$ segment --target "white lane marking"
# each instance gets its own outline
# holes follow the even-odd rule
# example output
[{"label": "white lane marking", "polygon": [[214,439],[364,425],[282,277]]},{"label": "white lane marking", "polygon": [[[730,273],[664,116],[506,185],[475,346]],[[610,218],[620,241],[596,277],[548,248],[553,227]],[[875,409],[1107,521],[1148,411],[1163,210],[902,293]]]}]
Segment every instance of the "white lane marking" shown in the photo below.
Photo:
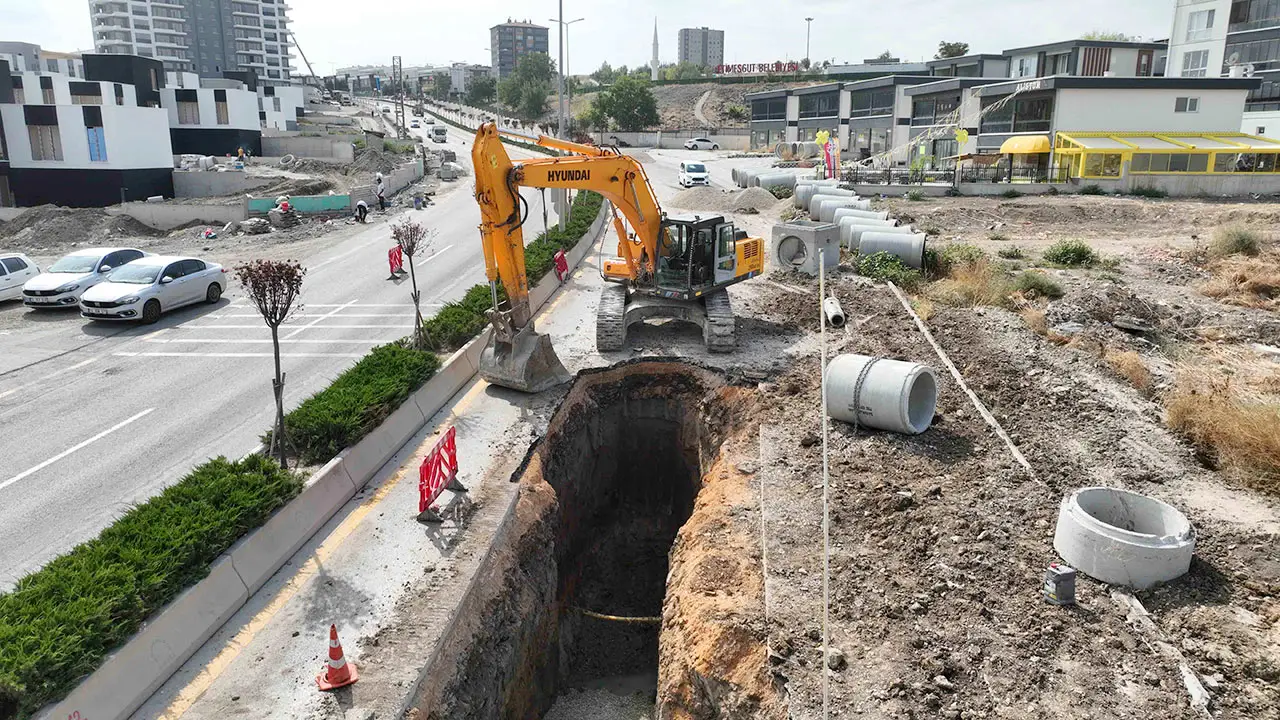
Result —
[{"label": "white lane marking", "polygon": [[33,382],[0,393],[0,399],[24,389],[28,388],[36,384],[49,380],[65,373],[85,366],[96,361],[99,358],[90,358],[74,365],[62,369],[40,378]]},{"label": "white lane marking", "polygon": [[[274,358],[273,353],[254,353],[250,352],[242,353],[216,352],[117,352],[112,355],[123,357],[191,357],[214,358]],[[362,353],[296,353],[282,352],[280,357],[328,357],[361,358],[366,356]]]},{"label": "white lane marking", "polygon": [[[407,326],[395,324],[382,325],[374,324],[363,324],[359,325],[323,325],[319,326],[309,325],[300,326],[292,325],[285,325],[280,328],[285,330],[292,329],[300,330],[307,329],[319,330],[340,329],[392,329],[408,327],[412,328],[411,324]],[[264,325],[257,324],[251,325],[221,324],[211,324],[209,325],[196,325],[186,326],[187,329],[266,329]]]},{"label": "white lane marking", "polygon": [[332,316],[336,315],[355,301],[354,300],[346,305],[337,308],[325,314],[318,317],[308,324],[294,330],[289,334],[282,339],[288,339],[307,329],[315,326]]},{"label": "white lane marking", "polygon": [[380,241],[381,238],[370,241],[329,259],[316,264],[312,265],[307,268],[308,271],[314,271],[320,268],[337,261],[362,250]]},{"label": "white lane marking", "polygon": [[[204,343],[221,344],[271,344],[271,339],[253,339],[191,338],[187,339],[155,340],[149,342],[176,344],[200,344]],[[280,344],[359,344],[368,345],[386,343],[386,338],[381,339],[355,340],[291,339],[280,339]]]},{"label": "white lane marking", "polygon": [[[344,313],[336,316],[336,319],[357,318],[392,317],[405,317],[406,313]],[[253,318],[259,316],[253,315],[229,315],[216,319],[231,318]],[[437,303],[424,303],[423,307],[439,307],[443,304]],[[303,315],[299,315],[298,318],[303,319],[311,316]],[[405,310],[411,309],[413,305],[408,305]],[[285,325],[281,327],[290,327],[290,325]],[[261,326],[266,328],[265,324]]]},{"label": "white lane marking", "polygon": [[70,448],[15,476],[0,483],[1,490],[93,443],[153,412],[157,408],[153,407],[138,413],[133,416]]},{"label": "white lane marking", "polygon": [[415,267],[420,267],[426,263],[440,255],[455,246],[453,243],[442,248],[429,256],[417,261],[413,263]]}]

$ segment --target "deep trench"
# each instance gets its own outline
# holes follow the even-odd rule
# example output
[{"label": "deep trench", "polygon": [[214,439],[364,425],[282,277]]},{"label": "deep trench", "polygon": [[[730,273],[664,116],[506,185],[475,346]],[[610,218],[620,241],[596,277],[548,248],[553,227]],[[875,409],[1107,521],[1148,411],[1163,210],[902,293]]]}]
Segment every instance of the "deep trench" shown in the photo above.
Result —
[{"label": "deep trench", "polygon": [[661,617],[666,589],[669,554],[678,531],[692,513],[703,475],[714,461],[723,438],[715,420],[716,390],[724,381],[709,371],[675,362],[647,362],[582,376],[552,418],[546,435],[531,451],[525,466],[512,479],[522,484],[513,530],[504,540],[512,553],[491,574],[501,572],[502,584],[486,602],[474,605],[476,630],[455,659],[456,674],[446,690],[429,704],[418,705],[431,717],[535,720],[544,716],[560,694],[574,688],[609,687],[622,677],[652,701],[657,688],[660,625],[597,619],[580,611],[630,618]]}]

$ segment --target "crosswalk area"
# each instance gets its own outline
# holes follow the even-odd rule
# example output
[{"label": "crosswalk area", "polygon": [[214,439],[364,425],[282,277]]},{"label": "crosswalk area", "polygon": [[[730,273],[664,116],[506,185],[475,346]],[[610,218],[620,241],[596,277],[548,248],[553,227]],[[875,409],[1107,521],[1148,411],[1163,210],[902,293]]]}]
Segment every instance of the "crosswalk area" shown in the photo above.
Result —
[{"label": "crosswalk area", "polygon": [[[408,335],[413,329],[414,309],[411,303],[383,304],[352,302],[338,304],[305,304],[278,329],[282,357],[317,357],[360,358],[371,348]],[[271,332],[253,306],[242,297],[224,308],[189,322],[148,334],[127,350],[113,352],[117,357],[273,358]],[[421,311],[429,317],[440,305],[433,303],[424,303]]]}]

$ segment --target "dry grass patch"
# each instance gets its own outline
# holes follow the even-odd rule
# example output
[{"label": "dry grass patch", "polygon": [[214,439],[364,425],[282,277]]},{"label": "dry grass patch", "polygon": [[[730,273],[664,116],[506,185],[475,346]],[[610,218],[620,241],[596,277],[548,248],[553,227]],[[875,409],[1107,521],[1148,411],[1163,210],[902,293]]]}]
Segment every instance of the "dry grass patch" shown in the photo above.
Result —
[{"label": "dry grass patch", "polygon": [[1152,375],[1138,353],[1134,351],[1120,351],[1108,348],[1104,353],[1103,358],[1114,371],[1136,388],[1144,393],[1149,393],[1152,385]]},{"label": "dry grass patch", "polygon": [[1214,262],[1208,267],[1214,276],[1198,288],[1201,293],[1225,304],[1271,310],[1280,308],[1280,253],[1271,252],[1257,257],[1246,257],[1232,256]]},{"label": "dry grass patch", "polygon": [[1018,312],[1029,329],[1041,336],[1047,336],[1049,331],[1046,313],[1044,311],[1034,307],[1025,307]]},{"label": "dry grass patch", "polygon": [[1232,255],[1239,255],[1254,256],[1258,255],[1263,245],[1263,236],[1258,232],[1238,223],[1216,227],[1209,245],[1209,256],[1217,258],[1222,258]]},{"label": "dry grass patch", "polygon": [[932,300],[959,307],[992,306],[1008,306],[1009,283],[1004,274],[984,258],[972,263],[952,266],[947,277],[932,284],[927,292]]},{"label": "dry grass patch", "polygon": [[1219,467],[1233,473],[1244,483],[1267,493],[1280,495],[1280,406],[1280,401],[1273,397],[1258,397],[1242,392],[1228,380],[1214,375],[1203,367],[1186,367],[1180,371],[1176,385],[1166,404],[1168,427],[1184,436]]}]

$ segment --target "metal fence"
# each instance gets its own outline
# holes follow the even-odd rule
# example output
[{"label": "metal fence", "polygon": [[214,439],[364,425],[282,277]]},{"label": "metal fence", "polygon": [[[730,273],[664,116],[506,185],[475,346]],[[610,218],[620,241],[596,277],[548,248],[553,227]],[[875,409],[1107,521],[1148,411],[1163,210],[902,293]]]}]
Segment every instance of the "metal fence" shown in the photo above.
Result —
[{"label": "metal fence", "polygon": [[1070,165],[1056,165],[1054,166],[1014,166],[1011,171],[1008,167],[990,166],[968,166],[960,169],[960,183],[978,183],[982,182],[997,183],[1044,183],[1055,184],[1068,182],[1070,175]]},{"label": "metal fence", "polygon": [[936,184],[955,185],[957,181],[964,183],[1042,183],[1056,184],[1068,182],[1070,165],[1054,166],[1015,166],[1011,172],[1008,167],[990,166],[966,166],[959,169],[913,169],[905,167],[881,168],[868,168],[857,166],[845,169],[840,178],[846,183],[868,185],[913,185]]}]

